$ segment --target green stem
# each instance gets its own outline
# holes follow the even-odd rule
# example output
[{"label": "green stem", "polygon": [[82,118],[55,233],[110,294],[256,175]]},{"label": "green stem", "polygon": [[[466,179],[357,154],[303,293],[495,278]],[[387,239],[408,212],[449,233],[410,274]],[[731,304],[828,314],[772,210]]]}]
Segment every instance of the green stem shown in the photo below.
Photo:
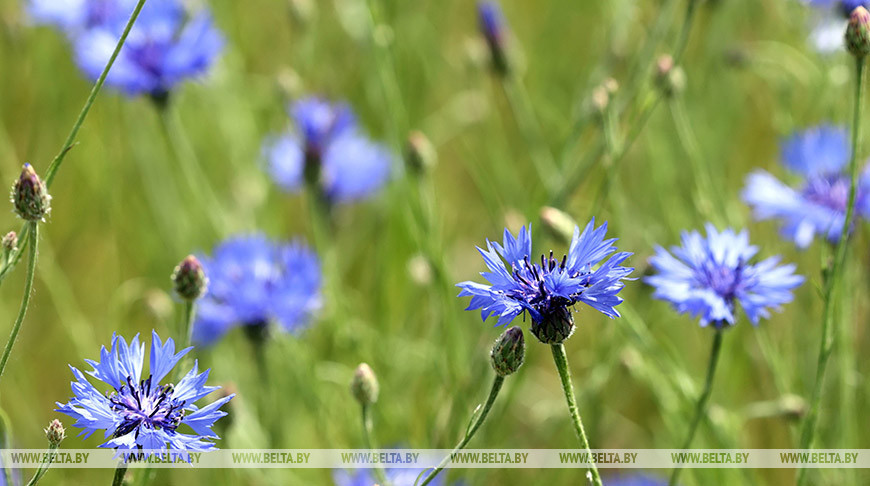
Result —
[{"label": "green stem", "polygon": [[[183,316],[181,324],[181,328],[178,333],[179,341],[178,339],[179,348],[182,349],[192,346],[193,323],[195,319],[196,309],[195,300],[184,300],[183,305]],[[175,367],[175,373],[174,382],[176,383],[180,380],[188,366],[187,366],[190,361],[191,353],[187,353],[182,359],[178,366]]]},{"label": "green stem", "polygon": [[[106,66],[94,85],[66,140],[60,151],[51,162],[44,178],[46,186],[50,188],[56,174],[67,153],[72,149],[76,137],[80,129],[104,83],[108,73],[119,53],[146,0],[139,0],[127,23],[123,32]],[[4,265],[0,273],[0,282],[2,282],[8,274],[17,264],[20,260],[24,244],[13,252],[10,258],[11,263]],[[20,241],[24,241],[29,226],[26,222],[19,233]]]},{"label": "green stem", "polygon": [[485,420],[501,389],[504,381],[504,377],[497,374],[494,380],[488,397],[479,414],[477,414],[464,436],[448,456],[445,457],[426,477],[419,486],[425,486],[431,482],[444,468],[451,460],[454,454],[465,447]]},{"label": "green stem", "polygon": [[527,93],[521,82],[513,76],[501,76],[499,79],[514,119],[529,149],[532,162],[544,187],[549,195],[554,193],[560,177],[560,171],[552,154],[545,143],[541,128],[538,122]]},{"label": "green stem", "polygon": [[[693,418],[686,438],[681,449],[688,449],[691,445],[693,439],[700,423],[706,414],[706,406],[712,391],[713,380],[720,353],[723,336],[723,328],[717,328],[715,332],[704,386],[703,390],[697,401]],[[680,466],[674,468],[670,478],[669,486],[675,486],[682,470]]]},{"label": "green stem", "polygon": [[126,463],[120,463],[115,470],[112,483],[112,486],[122,486],[123,482],[128,466]]},{"label": "green stem", "polygon": [[[361,406],[361,417],[363,428],[363,438],[366,449],[373,450],[375,449],[373,438],[373,428],[370,411],[369,404],[363,403]],[[383,468],[380,464],[376,464],[374,468],[374,473],[376,478],[379,482],[379,484],[385,485],[389,484],[387,480],[385,472]]]},{"label": "green stem", "polygon": [[[563,343],[550,345],[556,367],[559,373],[563,391],[565,395],[572,421],[581,446],[591,457],[591,451],[576,401],[565,349]],[[594,462],[590,460],[590,466],[589,470],[591,474],[593,483],[597,486],[602,486],[602,482],[596,466]]]},{"label": "green stem", "polygon": [[[834,259],[824,276],[823,298],[824,302],[821,345],[818,358],[816,378],[811,397],[809,409],[801,430],[800,449],[811,448],[818,418],[825,373],[828,361],[833,349],[833,323],[835,311],[834,298],[841,279],[842,269],[845,263],[846,252],[854,217],[854,207],[856,198],[858,175],[858,153],[861,142],[861,125],[863,100],[864,58],[856,58],[856,78],[854,98],[850,161],[849,164],[850,186],[845,218],[840,238],[836,244]],[[807,469],[801,468],[798,473],[797,484],[801,486],[805,485],[807,480]]]},{"label": "green stem", "polygon": [[2,357],[0,357],[0,377],[2,377],[13,347],[16,341],[28,308],[31,296],[36,266],[37,254],[38,222],[29,222],[30,232],[27,244],[29,251],[29,258],[22,300],[18,315],[13,325],[11,333],[4,350]]},{"label": "green stem", "polygon": [[83,107],[59,153],[52,161],[46,173],[45,180],[46,186],[50,187],[55,176],[68,151],[72,148],[76,137],[80,128],[88,114],[100,91],[111,68],[124,44],[129,33],[144,5],[146,0],[139,0],[127,23],[123,32],[108,62],[93,87]]},{"label": "green stem", "polygon": [[688,0],[685,18],[676,44],[672,55],[675,65],[678,64],[684,52],[688,42],[688,38],[690,33],[697,5],[700,2],[697,0]]},{"label": "green stem", "polygon": [[53,461],[55,455],[55,451],[58,449],[59,445],[51,445],[48,452],[45,456],[41,464],[33,476],[27,484],[27,486],[35,486],[47,472],[50,466]]}]

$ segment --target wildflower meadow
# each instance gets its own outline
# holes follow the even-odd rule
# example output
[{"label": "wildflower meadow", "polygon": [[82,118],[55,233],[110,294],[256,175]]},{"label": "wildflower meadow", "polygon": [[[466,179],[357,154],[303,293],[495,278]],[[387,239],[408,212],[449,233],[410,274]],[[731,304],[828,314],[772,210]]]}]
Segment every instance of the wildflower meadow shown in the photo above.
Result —
[{"label": "wildflower meadow", "polygon": [[0,484],[445,486],[460,485],[870,485],[870,392],[867,321],[870,284],[870,160],[866,59],[870,51],[870,2],[858,0],[459,1],[315,0],[12,0],[0,3],[0,177],[10,187],[8,210],[0,215],[0,361]]}]

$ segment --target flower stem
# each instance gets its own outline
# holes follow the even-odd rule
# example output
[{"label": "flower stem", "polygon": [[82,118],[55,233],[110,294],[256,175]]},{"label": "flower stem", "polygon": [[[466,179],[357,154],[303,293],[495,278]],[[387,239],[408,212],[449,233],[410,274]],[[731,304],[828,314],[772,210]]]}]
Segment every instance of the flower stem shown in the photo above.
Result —
[{"label": "flower stem", "polygon": [[47,472],[55,456],[55,451],[58,449],[59,445],[51,445],[47,454],[45,454],[44,458],[41,464],[30,480],[27,484],[27,486],[35,486]]},{"label": "flower stem", "polygon": [[[563,343],[550,345],[556,367],[559,373],[563,391],[565,395],[572,421],[581,446],[591,457],[591,451],[576,401],[566,354]],[[591,474],[593,483],[597,486],[602,486],[602,482],[596,466],[594,462],[590,461],[590,466],[589,470]]]},{"label": "flower stem", "polygon": [[126,463],[122,463],[117,466],[113,477],[112,486],[122,486],[123,482],[128,466]]},{"label": "flower stem", "polygon": [[37,254],[38,222],[28,222],[29,232],[29,237],[26,244],[29,250],[29,258],[22,300],[18,315],[13,325],[11,333],[0,360],[0,378],[2,376],[21,327],[30,302],[36,266]]},{"label": "flower stem", "polygon": [[[373,428],[370,412],[369,404],[363,403],[361,406],[361,417],[363,428],[363,438],[366,449],[375,450],[374,442],[372,438],[373,434],[372,430]],[[379,483],[385,485],[389,484],[387,480],[385,472],[383,468],[380,464],[375,464],[374,473]]]},{"label": "flower stem", "polygon": [[675,64],[679,62],[684,52],[688,42],[689,33],[690,33],[697,5],[700,1],[696,0],[688,0],[684,21],[675,47],[673,53],[673,57]]},{"label": "flower stem", "polygon": [[[96,99],[114,62],[122,47],[146,0],[139,0],[127,23],[123,32],[107,64],[95,83],[87,99],[59,153],[55,157],[50,164],[44,179],[47,188],[50,188],[56,174],[67,153],[72,149],[76,136]],[[10,255],[9,261],[0,271],[0,283],[17,264],[21,257],[24,244]],[[23,241],[30,226],[26,222],[19,233],[19,238]]]},{"label": "flower stem", "polygon": [[[706,414],[706,406],[712,391],[713,380],[720,353],[723,336],[723,329],[717,328],[714,335],[704,387],[702,392],[697,401],[693,418],[689,430],[689,432],[681,448],[686,450],[690,447],[695,434],[700,423]],[[683,468],[676,466],[672,473],[669,482],[669,486],[675,486]]]},{"label": "flower stem", "polygon": [[[823,296],[824,302],[821,345],[818,358],[816,378],[810,401],[809,409],[801,430],[800,449],[807,449],[811,447],[815,433],[815,428],[818,418],[825,373],[828,361],[833,349],[833,323],[835,311],[834,299],[844,265],[850,230],[853,224],[858,175],[858,153],[861,141],[861,126],[863,99],[864,58],[858,57],[856,61],[856,78],[853,111],[853,118],[851,144],[851,153],[849,165],[850,183],[848,202],[843,227],[840,238],[836,244],[833,262],[823,274],[824,279]],[[798,473],[797,484],[801,486],[807,483],[806,468],[801,468]]]},{"label": "flower stem", "polygon": [[463,449],[473,437],[476,432],[485,420],[492,406],[502,387],[504,380],[504,376],[496,375],[490,390],[488,398],[480,412],[472,419],[473,421],[467,430],[465,435],[447,457],[444,458],[426,477],[420,485],[425,486],[431,482],[444,468],[450,461],[454,453]]},{"label": "flower stem", "polygon": [[543,186],[547,191],[548,195],[554,194],[561,175],[559,168],[544,140],[543,133],[533,109],[528,95],[522,83],[512,75],[498,77],[514,119],[529,149],[532,162]]},{"label": "flower stem", "polygon": [[121,36],[107,64],[95,83],[83,107],[59,153],[52,161],[46,173],[45,180],[46,187],[50,187],[55,176],[68,151],[72,148],[77,134],[89,112],[99,93],[111,68],[124,44],[129,33],[144,5],[146,0],[139,0],[129,19]]}]

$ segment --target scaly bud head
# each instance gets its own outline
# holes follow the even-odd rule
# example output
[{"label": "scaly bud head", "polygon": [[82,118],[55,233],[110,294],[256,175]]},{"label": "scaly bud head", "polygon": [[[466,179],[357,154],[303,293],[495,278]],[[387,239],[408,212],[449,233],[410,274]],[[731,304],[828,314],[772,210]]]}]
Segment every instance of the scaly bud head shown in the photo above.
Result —
[{"label": "scaly bud head", "polygon": [[207,288],[208,281],[202,266],[195,256],[189,255],[175,268],[171,276],[176,293],[183,299],[190,301],[195,300],[203,295]]},{"label": "scaly bud head", "polygon": [[845,43],[848,51],[857,58],[864,58],[870,51],[870,12],[862,6],[859,6],[851,11],[849,21],[845,35]]},{"label": "scaly bud head", "polygon": [[656,62],[655,83],[664,96],[671,97],[678,95],[685,89],[686,81],[685,71],[680,67],[675,65],[673,58],[669,55],[661,55]]},{"label": "scaly bud head", "polygon": [[21,174],[18,180],[14,183],[12,191],[12,201],[14,205],[15,211],[22,219],[29,221],[41,221],[50,210],[50,203],[51,197],[48,193],[45,183],[41,180],[29,163],[26,163],[23,167]]},{"label": "scaly bud head", "polygon": [[493,368],[498,375],[503,377],[515,373],[522,365],[524,361],[525,347],[524,336],[522,330],[518,327],[514,326],[505,331],[496,341],[491,351],[491,363]]},{"label": "scaly bud head", "polygon": [[14,251],[17,246],[18,240],[17,233],[13,231],[9,231],[0,241],[0,246],[2,246],[2,251],[7,255],[13,251]]},{"label": "scaly bud head", "polygon": [[367,363],[361,363],[356,369],[351,384],[351,392],[358,402],[362,405],[367,405],[376,403],[379,392],[379,387],[377,379],[373,371]]},{"label": "scaly bud head", "polygon": [[564,306],[554,306],[551,313],[546,315],[542,315],[539,321],[532,320],[531,331],[543,344],[558,344],[563,342],[572,335],[575,329],[574,321],[570,309]]},{"label": "scaly bud head", "polygon": [[572,239],[574,230],[577,226],[575,220],[568,214],[556,208],[546,206],[541,208],[540,215],[541,220],[545,228],[555,237],[567,245]]},{"label": "scaly bud head", "polygon": [[436,165],[437,159],[437,154],[434,147],[425,135],[419,131],[412,131],[408,136],[406,148],[406,162],[409,169],[415,173],[420,174],[430,171]]},{"label": "scaly bud head", "polygon": [[46,429],[44,429],[48,441],[51,446],[57,447],[64,440],[65,436],[65,430],[62,424],[59,420],[55,419],[49,425]]}]

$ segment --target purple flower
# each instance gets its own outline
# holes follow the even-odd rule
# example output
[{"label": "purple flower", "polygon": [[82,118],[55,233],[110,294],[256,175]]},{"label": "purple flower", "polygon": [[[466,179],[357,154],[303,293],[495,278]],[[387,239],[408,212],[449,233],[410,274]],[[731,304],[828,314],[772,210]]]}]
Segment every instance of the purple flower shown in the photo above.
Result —
[{"label": "purple flower", "polygon": [[264,153],[271,176],[280,187],[289,192],[299,191],[307,181],[319,187],[330,202],[347,202],[368,197],[378,191],[389,178],[392,156],[384,146],[374,142],[359,132],[355,117],[348,105],[341,103],[332,103],[316,98],[305,98],[292,104],[289,110],[297,131],[274,138],[265,143]]},{"label": "purple flower", "polygon": [[[178,83],[205,74],[223,49],[224,38],[214,26],[210,14],[203,11],[188,18],[179,0],[152,0],[147,3],[130,33],[106,80],[106,84],[116,88],[131,96],[144,94],[163,100]],[[75,38],[74,43],[77,63],[90,79],[96,80],[102,72],[114,49],[123,28],[123,23],[113,22],[104,22],[90,27]]]},{"label": "purple flower", "polygon": [[[358,469],[353,471],[341,470],[335,470],[333,474],[333,481],[336,486],[372,486],[377,484],[377,480],[372,469]],[[414,486],[418,476],[425,470],[413,468],[394,468],[385,470],[386,477],[390,485],[395,486]],[[445,484],[444,475],[440,475],[435,478],[429,484],[436,486],[441,486]]]},{"label": "purple flower", "polygon": [[757,324],[762,317],[769,317],[769,309],[776,309],[792,300],[791,290],[803,282],[803,277],[794,274],[795,265],[779,265],[780,257],[771,257],[755,264],[749,263],[757,252],[757,247],[750,245],[747,231],[736,233],[730,228],[720,232],[710,224],[706,224],[707,237],[695,231],[682,233],[682,246],[672,248],[670,252],[658,246],[655,255],[649,259],[657,274],[644,280],[655,288],[654,297],[671,303],[679,313],[687,313],[694,317],[699,317],[702,328],[711,323],[718,327],[735,323],[736,307],[738,303],[752,323]]},{"label": "purple flower", "polygon": [[[840,239],[844,223],[849,191],[849,177],[845,170],[849,160],[850,152],[846,131],[832,126],[824,125],[791,135],[782,146],[783,164],[804,178],[803,182],[797,190],[783,183],[766,171],[758,170],[749,175],[741,197],[753,208],[757,219],[777,218],[783,221],[782,234],[801,248],[807,248],[818,233],[834,244]],[[858,182],[856,198],[856,216],[867,217],[870,213],[870,174],[866,170]]]},{"label": "purple flower", "polygon": [[249,331],[264,330],[273,323],[287,331],[296,332],[304,328],[321,306],[321,276],[319,260],[314,252],[301,242],[285,243],[271,241],[264,236],[258,234],[249,236],[233,237],[220,244],[213,252],[212,256],[201,256],[200,261],[209,280],[207,292],[198,302],[197,316],[193,329],[194,341],[201,344],[211,344],[234,326],[243,326]]},{"label": "purple flower", "polygon": [[478,248],[490,272],[480,273],[490,285],[468,281],[457,284],[462,290],[459,295],[472,297],[468,310],[480,309],[483,321],[493,315],[498,316],[497,326],[505,325],[522,313],[528,312],[532,320],[531,331],[544,343],[562,342],[574,331],[573,317],[569,308],[578,303],[584,303],[612,318],[620,316],[614,307],[623,301],[617,295],[624,285],[622,281],[634,268],[620,266],[632,253],[616,252],[615,239],[605,239],[607,223],[595,228],[593,218],[582,232],[576,226],[568,254],[557,260],[550,251],[549,256],[541,255],[540,264],[531,255],[531,227],[523,227],[516,238],[506,229],[504,233],[503,245],[487,240],[487,250]]},{"label": "purple flower", "polygon": [[[140,343],[137,334],[128,345],[122,336],[113,335],[111,349],[101,348],[100,361],[84,360],[94,369],[87,374],[111,387],[105,393],[97,389],[77,368],[70,366],[75,379],[71,384],[75,396],[66,404],[58,403],[58,410],[76,419],[74,426],[84,429],[81,434],[87,437],[100,429],[108,441],[99,446],[121,450],[145,449],[152,450],[169,448],[173,450],[202,451],[213,449],[214,445],[210,440],[218,438],[211,428],[218,419],[227,414],[219,409],[234,396],[230,395],[201,408],[193,404],[220,387],[205,385],[210,370],[198,373],[198,363],[176,384],[160,384],[191,347],[175,353],[175,344],[171,338],[162,343],[156,332],[152,332],[148,377],[143,378],[145,345]],[[188,429],[184,434],[182,426]]]}]

